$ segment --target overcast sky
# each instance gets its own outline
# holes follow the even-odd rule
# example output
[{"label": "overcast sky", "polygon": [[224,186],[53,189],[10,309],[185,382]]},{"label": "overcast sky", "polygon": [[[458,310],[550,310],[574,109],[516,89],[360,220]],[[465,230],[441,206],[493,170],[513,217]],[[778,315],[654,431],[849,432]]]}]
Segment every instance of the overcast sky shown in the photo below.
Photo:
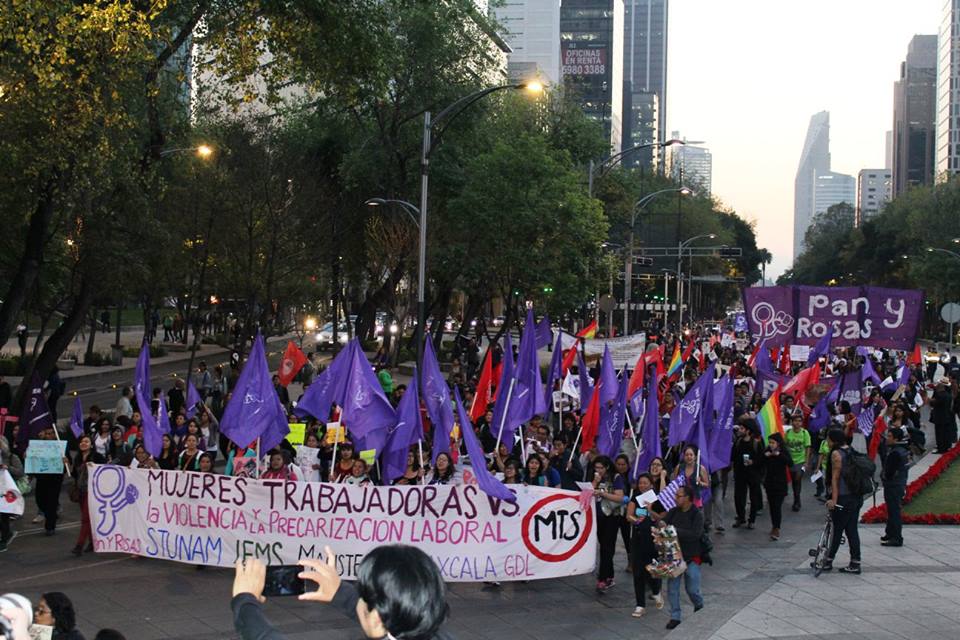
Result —
[{"label": "overcast sky", "polygon": [[768,248],[775,257],[767,278],[784,272],[792,262],[793,194],[796,169],[811,114],[823,110],[830,111],[832,170],[853,175],[863,168],[882,168],[885,163],[885,132],[892,127],[892,87],[913,34],[937,34],[945,0],[670,0],[668,127],[693,140],[705,140],[713,155],[713,193],[747,219],[757,221],[758,245]]}]

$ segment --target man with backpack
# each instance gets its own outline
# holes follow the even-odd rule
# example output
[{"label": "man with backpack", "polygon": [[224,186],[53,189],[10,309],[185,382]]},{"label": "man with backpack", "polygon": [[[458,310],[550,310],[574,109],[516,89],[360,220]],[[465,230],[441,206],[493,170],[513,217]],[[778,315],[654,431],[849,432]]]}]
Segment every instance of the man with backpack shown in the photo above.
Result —
[{"label": "man with backpack", "polygon": [[832,569],[832,564],[844,534],[850,549],[850,562],[848,566],[839,568],[840,573],[861,574],[861,551],[858,527],[859,513],[863,503],[863,496],[873,492],[873,477],[875,470],[875,465],[865,454],[855,451],[847,443],[843,429],[834,428],[829,431],[827,436],[831,451],[827,471],[830,498],[825,505],[831,512],[834,527],[828,555],[823,570],[828,571]]}]

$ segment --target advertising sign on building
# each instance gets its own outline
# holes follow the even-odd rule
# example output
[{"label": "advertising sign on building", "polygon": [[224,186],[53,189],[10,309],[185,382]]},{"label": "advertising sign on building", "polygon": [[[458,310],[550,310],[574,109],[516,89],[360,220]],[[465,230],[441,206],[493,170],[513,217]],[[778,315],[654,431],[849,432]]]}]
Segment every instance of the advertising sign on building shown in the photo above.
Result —
[{"label": "advertising sign on building", "polygon": [[561,71],[564,76],[593,76],[606,74],[607,56],[607,46],[577,47],[575,43],[564,43],[562,47]]}]

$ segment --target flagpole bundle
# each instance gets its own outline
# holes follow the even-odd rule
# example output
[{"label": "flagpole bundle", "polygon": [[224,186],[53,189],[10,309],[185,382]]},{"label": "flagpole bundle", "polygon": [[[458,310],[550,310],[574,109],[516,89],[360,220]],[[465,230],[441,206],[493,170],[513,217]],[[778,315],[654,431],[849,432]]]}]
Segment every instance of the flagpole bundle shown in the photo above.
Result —
[{"label": "flagpole bundle", "polygon": [[[61,440],[58,429],[54,424],[53,428],[55,435],[56,440],[61,443]],[[65,464],[64,466],[67,476],[72,478],[72,474],[68,465]]]}]

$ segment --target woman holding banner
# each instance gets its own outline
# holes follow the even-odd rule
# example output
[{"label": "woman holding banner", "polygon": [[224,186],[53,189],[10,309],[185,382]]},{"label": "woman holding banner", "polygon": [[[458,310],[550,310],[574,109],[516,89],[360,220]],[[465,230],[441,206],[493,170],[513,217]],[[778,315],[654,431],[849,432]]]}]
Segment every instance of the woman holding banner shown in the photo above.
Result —
[{"label": "woman holding banner", "polygon": [[593,461],[594,473],[592,481],[596,502],[597,532],[600,553],[596,588],[598,592],[605,592],[615,585],[613,560],[620,521],[623,517],[623,506],[622,502],[626,488],[622,477],[614,473],[613,463],[608,456],[598,456]]},{"label": "woman holding banner", "polygon": [[462,484],[462,479],[457,472],[457,470],[449,454],[442,452],[437,455],[434,468],[427,477],[427,484],[458,485]]},{"label": "woman holding banner", "polygon": [[75,484],[70,493],[71,500],[79,503],[81,511],[81,528],[75,546],[71,552],[78,557],[85,551],[93,551],[92,536],[88,502],[88,463],[105,464],[107,459],[94,449],[93,443],[90,437],[83,434],[78,441],[78,453],[73,462],[71,475],[74,480]]}]

